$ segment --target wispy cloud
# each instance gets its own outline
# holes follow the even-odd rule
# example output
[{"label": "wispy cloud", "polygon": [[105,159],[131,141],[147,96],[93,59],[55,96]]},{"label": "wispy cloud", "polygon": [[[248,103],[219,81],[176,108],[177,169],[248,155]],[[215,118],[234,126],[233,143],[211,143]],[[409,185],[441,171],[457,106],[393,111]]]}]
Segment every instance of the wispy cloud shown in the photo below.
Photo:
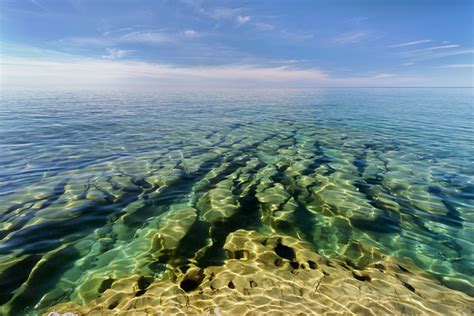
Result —
[{"label": "wispy cloud", "polygon": [[424,39],[426,40],[421,40],[406,42],[392,45],[388,46],[392,48],[401,47],[417,45],[419,44],[432,42],[432,40],[428,39]]},{"label": "wispy cloud", "polygon": [[420,49],[409,51],[409,53],[414,53],[425,52],[438,50],[443,49],[456,48],[460,46],[458,45],[442,45],[444,46],[439,46],[431,47]]},{"label": "wispy cloud", "polygon": [[271,63],[282,64],[294,64],[302,62],[302,60],[292,59],[278,59],[274,60],[270,60]]},{"label": "wispy cloud", "polygon": [[130,83],[137,79],[150,80],[160,80],[175,79],[182,83],[198,82],[202,80],[213,81],[225,81],[229,83],[239,81],[246,82],[250,81],[270,83],[300,81],[316,81],[325,79],[328,75],[323,71],[315,68],[305,69],[291,68],[287,66],[273,67],[266,67],[255,65],[231,65],[190,67],[130,61],[100,61],[91,59],[75,60],[65,62],[10,58],[0,60],[4,78],[9,78],[7,84],[12,85],[16,84],[28,86],[33,85],[62,85],[66,84],[91,85],[98,83]]},{"label": "wispy cloud", "polygon": [[402,63],[402,66],[411,66],[415,64],[414,62],[405,62],[407,63]]},{"label": "wispy cloud", "polygon": [[246,24],[254,26],[258,28],[262,28],[269,27],[269,25],[265,25],[260,22],[252,21],[254,19],[249,15],[242,14],[246,11],[242,8],[221,7],[211,8],[203,8],[202,6],[198,6],[197,9],[200,13],[212,19],[219,21],[226,21],[237,24],[239,26]]},{"label": "wispy cloud", "polygon": [[155,31],[136,31],[127,33],[116,39],[116,41],[121,42],[137,43],[146,44],[159,44],[171,41],[171,38],[166,34],[161,32]]},{"label": "wispy cloud", "polygon": [[151,30],[146,30],[126,32],[132,28],[123,28],[121,29],[104,33],[105,35],[82,37],[76,37],[66,38],[52,42],[51,44],[61,49],[73,47],[84,48],[105,48],[122,44],[140,44],[155,45],[175,42],[180,37],[176,34],[166,33],[161,31]]},{"label": "wispy cloud", "polygon": [[349,44],[356,43],[360,42],[368,37],[368,33],[366,32],[348,32],[340,34],[339,35],[334,38],[333,37],[333,42],[337,44],[344,45]]},{"label": "wispy cloud", "polygon": [[200,15],[204,17],[218,21],[223,21],[227,20],[229,21],[238,22],[237,17],[242,14],[244,10],[239,7],[211,6],[213,7],[203,5],[203,1],[199,0],[181,0],[181,2],[191,8]]},{"label": "wispy cloud", "polygon": [[238,15],[236,18],[238,25],[242,25],[249,22],[251,19],[251,17],[250,16],[246,16]]},{"label": "wispy cloud", "polygon": [[441,57],[444,57],[460,55],[470,54],[474,54],[474,49],[460,49],[462,50],[457,50],[445,52],[437,52],[436,55],[433,56],[439,58]]},{"label": "wispy cloud", "polygon": [[296,41],[302,41],[311,39],[315,36],[311,33],[301,32],[297,32],[289,31],[285,29],[284,29],[279,32],[282,37],[289,40]]},{"label": "wispy cloud", "polygon": [[474,68],[474,64],[452,64],[448,65],[441,66],[438,68]]},{"label": "wispy cloud", "polygon": [[257,29],[263,31],[270,31],[275,29],[275,25],[269,23],[261,22],[252,22],[252,25]]},{"label": "wispy cloud", "polygon": [[39,8],[44,11],[46,11],[46,8],[41,4],[40,3],[38,0],[30,0],[30,2]]},{"label": "wispy cloud", "polygon": [[3,88],[15,87],[28,88],[83,88],[102,87],[155,88],[171,86],[182,87],[227,87],[250,86],[270,87],[275,86],[283,87],[320,86],[382,86],[412,84],[423,82],[420,78],[413,76],[402,76],[390,73],[383,73],[342,77],[335,77],[318,68],[300,68],[287,65],[274,67],[257,65],[235,65],[229,64],[217,66],[183,66],[168,64],[150,63],[134,61],[83,59],[72,59],[65,61],[51,61],[26,58],[7,57],[0,59],[0,66],[3,72],[2,78],[9,78],[2,83]]},{"label": "wispy cloud", "polygon": [[108,47],[116,45],[117,41],[113,38],[99,36],[93,37],[95,36],[86,36],[82,37],[75,37],[65,38],[53,41],[49,43],[53,46],[63,49],[67,48],[84,47],[90,48],[91,47]]},{"label": "wispy cloud", "polygon": [[220,7],[209,9],[205,9],[201,7],[200,10],[201,12],[210,17],[217,20],[226,19],[233,19],[237,16],[242,12],[242,8],[238,8]]},{"label": "wispy cloud", "polygon": [[104,36],[108,36],[114,33],[118,33],[127,32],[133,31],[135,29],[132,27],[124,27],[126,28],[121,28],[114,30],[103,31],[102,34]]},{"label": "wispy cloud", "polygon": [[444,48],[431,49],[421,50],[417,50],[405,52],[402,53],[402,56],[408,58],[413,62],[437,59],[454,56],[474,54],[474,48],[460,49],[455,49],[460,46],[455,44],[453,48],[450,44],[445,46],[441,46]]},{"label": "wispy cloud", "polygon": [[385,73],[379,73],[381,74],[377,74],[371,77],[371,78],[376,79],[382,79],[393,78],[397,76],[395,74]]},{"label": "wispy cloud", "polygon": [[107,48],[106,51],[107,51],[107,55],[103,55],[102,58],[109,59],[120,59],[125,57],[129,55],[135,51],[131,50],[125,50],[113,48]]},{"label": "wispy cloud", "polygon": [[188,30],[183,31],[184,36],[188,37],[189,38],[196,38],[201,36],[201,34],[195,30],[191,29],[186,29]]},{"label": "wispy cloud", "polygon": [[[274,24],[264,21],[260,18],[245,14],[249,11],[244,8],[238,7],[203,7],[202,1],[190,0],[182,0],[183,3],[192,8],[200,15],[207,18],[214,20],[218,22],[228,22],[236,24],[238,26],[246,25],[260,31],[277,31],[281,34],[285,36],[284,31],[278,30]],[[218,27],[219,25],[215,26]]]}]

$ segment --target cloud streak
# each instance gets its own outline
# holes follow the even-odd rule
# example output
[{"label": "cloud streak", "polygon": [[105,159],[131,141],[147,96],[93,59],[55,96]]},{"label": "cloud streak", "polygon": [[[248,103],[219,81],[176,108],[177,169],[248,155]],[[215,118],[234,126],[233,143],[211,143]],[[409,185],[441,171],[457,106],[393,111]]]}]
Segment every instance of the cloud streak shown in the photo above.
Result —
[{"label": "cloud streak", "polygon": [[428,39],[424,40],[420,40],[408,42],[401,43],[388,46],[391,48],[403,47],[417,45],[419,44],[432,42],[432,40]]},{"label": "cloud streak", "polygon": [[119,30],[106,32],[100,36],[76,37],[67,38],[51,42],[58,47],[96,47],[102,48],[124,44],[134,44],[157,45],[169,43],[172,43],[178,40],[181,34],[171,34],[153,30],[129,31],[132,28],[124,28]]},{"label": "cloud streak", "polygon": [[106,50],[108,54],[107,55],[103,55],[102,58],[109,59],[120,59],[125,57],[129,55],[135,51],[131,50],[124,50],[113,48],[107,48]]},{"label": "cloud streak", "polygon": [[[328,72],[315,68],[298,68],[287,65],[277,67],[254,65],[188,66],[130,61],[122,61],[115,59],[71,59],[67,61],[51,61],[13,57],[0,59],[0,65],[2,72],[2,88],[102,88],[106,87],[115,88],[152,88],[167,87],[192,88],[201,87],[206,88],[227,87],[232,88],[241,86],[248,87],[307,87],[330,86],[383,86],[413,84],[420,81],[416,77],[385,73],[348,77],[333,77]],[[118,56],[119,52],[112,52],[114,54]]]},{"label": "cloud streak", "polygon": [[452,64],[448,65],[441,66],[438,68],[474,68],[474,64]]},{"label": "cloud streak", "polygon": [[[210,82],[223,80],[232,83],[237,81],[244,82],[264,82],[271,83],[299,81],[317,81],[325,79],[328,75],[324,71],[317,69],[297,69],[286,66],[274,67],[266,67],[255,65],[234,65],[191,67],[177,66],[165,64],[156,64],[130,61],[124,62],[87,59],[72,60],[67,62],[21,59],[10,58],[12,59],[2,59],[1,66],[6,85],[34,86],[39,85],[62,85],[66,83],[70,85],[119,84],[127,84],[139,79],[154,82],[170,80],[177,80],[183,83],[199,82],[203,80]],[[117,57],[121,52],[111,50],[109,55]]]},{"label": "cloud streak", "polygon": [[161,32],[153,31],[135,31],[127,33],[116,39],[117,42],[122,43],[130,43],[153,44],[159,44],[169,42],[171,41],[171,38],[167,35]]},{"label": "cloud streak", "polygon": [[250,16],[246,16],[238,15],[236,18],[238,25],[242,25],[248,23],[251,19],[251,17]]},{"label": "cloud streak", "polygon": [[36,0],[30,0],[30,2],[39,8],[44,11],[47,11],[45,7],[42,5]]},{"label": "cloud streak", "polygon": [[474,54],[474,49],[461,49],[463,50],[458,50],[446,52],[438,53],[434,56],[439,58],[444,57],[453,56],[470,54]]},{"label": "cloud streak", "polygon": [[432,51],[437,50],[443,49],[456,48],[460,46],[458,45],[442,45],[444,46],[439,46],[431,47],[420,49],[410,51],[409,53],[416,53]]},{"label": "cloud streak", "polygon": [[183,32],[183,33],[186,37],[191,38],[196,38],[201,36],[202,35],[198,32],[192,29],[188,29]]},{"label": "cloud streak", "polygon": [[368,33],[364,32],[348,32],[340,34],[339,35],[334,38],[333,37],[333,42],[337,44],[343,45],[355,43],[359,43],[360,42],[368,37]]}]

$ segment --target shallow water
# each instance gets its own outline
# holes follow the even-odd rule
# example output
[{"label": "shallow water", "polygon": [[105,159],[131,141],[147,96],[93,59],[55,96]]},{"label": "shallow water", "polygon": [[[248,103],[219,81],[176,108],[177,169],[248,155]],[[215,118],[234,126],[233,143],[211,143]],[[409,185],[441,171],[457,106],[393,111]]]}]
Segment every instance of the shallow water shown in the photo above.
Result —
[{"label": "shallow water", "polygon": [[90,302],[108,287],[105,280],[141,275],[161,279],[170,278],[170,270],[194,263],[202,267],[222,264],[227,255],[222,247],[228,234],[240,228],[267,234],[274,232],[309,241],[322,256],[344,259],[360,269],[370,263],[362,252],[378,252],[402,259],[408,258],[448,287],[474,295],[474,202],[473,89],[326,89],[225,91],[215,92],[188,91],[143,93],[120,91],[90,92],[66,92],[4,91],[1,96],[0,117],[0,289],[0,302],[4,313],[14,314],[39,311],[63,301]]}]

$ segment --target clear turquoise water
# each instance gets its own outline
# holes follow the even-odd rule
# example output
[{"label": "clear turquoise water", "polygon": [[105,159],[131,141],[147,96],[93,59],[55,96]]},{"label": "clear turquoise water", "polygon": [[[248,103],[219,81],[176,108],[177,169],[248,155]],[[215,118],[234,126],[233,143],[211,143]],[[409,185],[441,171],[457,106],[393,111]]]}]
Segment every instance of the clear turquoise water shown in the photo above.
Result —
[{"label": "clear turquoise water", "polygon": [[[229,233],[240,228],[269,233],[287,234],[310,241],[324,256],[344,258],[359,267],[369,263],[361,253],[375,251],[410,260],[449,287],[474,295],[474,198],[473,89],[401,89],[337,89],[192,91],[160,92],[92,91],[72,92],[3,91],[1,95],[0,120],[0,300],[4,313],[18,314],[46,308],[62,301],[87,302],[101,294],[96,282],[109,277],[115,279],[137,274],[166,279],[168,270],[192,262],[205,266],[221,264],[226,257],[221,245]],[[171,250],[163,249],[157,255],[149,252],[150,236],[157,232],[177,237],[177,246]],[[169,217],[177,212],[186,216],[178,220]],[[191,205],[195,213],[181,212]]]}]

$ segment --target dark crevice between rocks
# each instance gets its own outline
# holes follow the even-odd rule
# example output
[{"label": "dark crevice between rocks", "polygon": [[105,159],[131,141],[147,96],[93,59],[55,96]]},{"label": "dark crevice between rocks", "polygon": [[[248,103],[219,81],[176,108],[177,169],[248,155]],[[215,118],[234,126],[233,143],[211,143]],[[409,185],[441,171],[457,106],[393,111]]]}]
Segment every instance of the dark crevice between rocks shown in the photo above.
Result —
[{"label": "dark crevice between rocks", "polygon": [[291,268],[296,269],[298,269],[300,267],[298,262],[294,261],[291,261],[290,264]]},{"label": "dark crevice between rocks", "polygon": [[307,195],[307,189],[294,185],[294,179],[285,176],[285,172],[289,165],[285,165],[277,169],[277,174],[271,177],[272,181],[280,183],[284,186],[285,191],[291,195],[286,201],[282,203],[280,207],[288,202],[292,197],[297,205],[297,207],[294,213],[295,219],[294,223],[290,223],[282,221],[275,222],[271,222],[272,227],[283,233],[296,236],[295,226],[302,234],[307,241],[312,242],[312,238],[311,238],[316,221],[315,217],[309,212],[304,204],[300,201],[300,197]]},{"label": "dark crevice between rocks", "polygon": [[297,204],[297,207],[294,214],[296,219],[295,222],[296,226],[298,227],[304,238],[307,242],[313,243],[313,237],[314,229],[318,222],[316,217],[310,212],[308,210],[304,203],[301,202],[299,198],[299,193],[297,190],[295,193],[295,200]]},{"label": "dark crevice between rocks", "polygon": [[364,195],[369,203],[375,208],[382,211],[385,215],[378,215],[374,220],[356,219],[351,219],[351,223],[356,227],[363,230],[374,231],[372,232],[393,234],[401,232],[400,223],[400,214],[394,211],[389,208],[377,198],[377,192],[374,192],[373,187],[375,185],[380,189],[382,193],[386,193],[387,196],[391,196],[390,192],[382,185],[383,181],[383,175],[379,174],[376,177],[367,179],[363,177],[367,167],[367,159],[368,151],[378,148],[376,144],[365,144],[365,148],[363,152],[356,155],[353,164],[357,169],[360,178],[354,182],[354,186]]},{"label": "dark crevice between rocks", "polygon": [[132,176],[131,179],[131,181],[135,186],[140,187],[144,189],[148,189],[153,187],[150,183],[146,182],[144,178],[139,178],[135,176]]},{"label": "dark crevice between rocks", "polygon": [[[213,242],[212,246],[207,249],[202,257],[198,259],[197,265],[201,267],[206,267],[212,265],[222,265],[223,261],[226,257],[222,247],[228,234],[240,228],[254,229],[259,226],[260,220],[258,216],[259,208],[259,204],[258,200],[255,196],[256,192],[256,184],[249,189],[247,194],[239,198],[240,210],[233,216],[225,221],[217,222],[212,225],[204,221],[198,220],[194,223],[183,239],[181,240],[173,259],[180,258],[182,259],[173,261],[182,264],[186,264],[195,254],[199,250],[206,246],[208,238],[211,238]],[[227,168],[211,179],[209,184],[195,193],[207,191],[220,181],[225,179],[240,168],[244,167],[250,159],[250,156],[246,156],[242,159],[237,161],[233,161]],[[190,189],[206,175],[198,170],[195,174],[198,174],[200,179],[195,178],[187,185]],[[215,165],[222,162],[222,158],[215,158],[210,166],[216,166]],[[253,174],[264,164],[260,164],[249,172]],[[240,184],[234,194],[239,196],[242,191]],[[158,260],[164,264],[169,258],[162,257]],[[199,209],[195,203],[191,203],[201,212],[205,211]],[[210,167],[206,165],[203,170],[208,171]],[[180,192],[184,189],[179,188]]]},{"label": "dark crevice between rocks", "polygon": [[[199,220],[196,220],[190,228],[187,233],[180,241],[177,247],[175,252],[172,257],[173,265],[179,266],[186,270],[189,269],[190,258],[193,258],[198,251],[207,245],[207,241],[209,234],[209,230],[210,224],[207,222]],[[171,256],[160,256],[158,260],[160,263],[165,264],[169,263]]]},{"label": "dark crevice between rocks", "polygon": [[317,265],[314,261],[310,260],[307,261],[310,268],[313,269],[317,269],[318,266]]},{"label": "dark crevice between rocks", "polygon": [[284,166],[277,167],[275,175],[271,176],[271,180],[275,183],[282,183],[285,178],[285,173],[286,169],[290,166],[286,165],[282,165]]},{"label": "dark crevice between rocks", "polygon": [[98,290],[99,293],[102,293],[111,288],[112,285],[115,280],[111,278],[104,280],[101,284]]},{"label": "dark crevice between rocks", "polygon": [[353,269],[358,269],[363,268],[359,266],[351,260],[350,259],[346,259],[344,263],[346,264]]},{"label": "dark crevice between rocks", "polygon": [[135,297],[138,297],[144,295],[146,293],[146,289],[144,290],[140,290],[135,293]]},{"label": "dark crevice between rocks", "polygon": [[[207,172],[222,161],[221,157],[218,156],[202,164],[198,170],[192,173],[183,173],[179,180],[170,186],[164,187],[158,196],[152,199],[146,200],[144,206],[133,213],[123,217],[124,223],[132,230],[138,228],[144,224],[144,219],[154,216],[159,215],[160,212],[164,212],[167,210],[167,206],[172,204],[185,197],[192,191],[192,187],[207,174]],[[159,207],[156,206],[157,203]]]},{"label": "dark crevice between rocks", "polygon": [[399,264],[398,263],[398,267],[401,268],[399,269],[406,273],[412,273],[410,271]]},{"label": "dark crevice between rocks", "polygon": [[401,281],[402,285],[406,287],[408,289],[413,292],[416,292],[414,287],[408,283],[403,281]]},{"label": "dark crevice between rocks", "polygon": [[381,263],[377,263],[373,266],[378,269],[380,270],[378,271],[384,272],[386,271],[386,267],[382,264]]},{"label": "dark crevice between rocks", "polygon": [[445,194],[439,186],[430,185],[428,188],[428,192],[438,197],[449,212],[444,216],[439,215],[431,217],[433,221],[436,221],[449,226],[459,228],[457,229],[462,229],[463,225],[463,219],[461,218],[461,214],[451,202],[450,203],[451,198]]},{"label": "dark crevice between rocks", "polygon": [[359,153],[355,155],[355,160],[354,158],[353,164],[356,168],[360,176],[364,174],[367,167],[367,151],[364,150],[362,153]]},{"label": "dark crevice between rocks", "polygon": [[247,260],[249,257],[249,252],[246,250],[238,250],[233,253],[233,255],[234,259],[238,259],[238,260],[242,259]]},{"label": "dark crevice between rocks", "polygon": [[201,284],[196,281],[197,280],[190,279],[186,279],[182,281],[181,280],[180,286],[185,292],[189,292],[194,290]]},{"label": "dark crevice between rocks", "polygon": [[302,175],[307,175],[313,172],[322,165],[324,164],[327,168],[328,170],[322,175],[327,176],[328,176],[337,171],[328,164],[333,161],[332,160],[332,159],[325,154],[321,144],[319,141],[315,141],[313,145],[315,148],[315,154],[317,158],[303,171]]},{"label": "dark crevice between rocks", "polygon": [[[310,195],[308,188],[299,186],[295,184],[296,180],[290,177],[287,177],[285,173],[290,165],[284,165],[277,168],[277,173],[271,177],[272,181],[275,183],[281,183],[286,191],[290,194],[290,199],[292,196],[297,206],[294,212],[295,219],[294,223],[290,223],[281,221],[272,224],[274,228],[283,233],[296,236],[295,226],[303,236],[304,239],[311,243],[313,242],[312,237],[314,228],[317,223],[315,218],[308,210],[305,205]],[[314,171],[318,167],[322,164],[330,161],[330,158],[325,156],[320,144],[317,140],[315,143],[316,153],[319,157],[309,166],[302,172],[302,175],[307,175]],[[294,146],[296,146],[296,138],[294,141]],[[281,205],[284,205],[287,201]]]},{"label": "dark crevice between rocks", "polygon": [[[202,257],[198,259],[197,265],[203,268],[214,265],[222,265],[227,256],[223,248],[226,239],[229,234],[239,229],[255,230],[262,224],[259,216],[260,208],[260,204],[256,196],[256,188],[258,184],[255,184],[248,188],[247,194],[238,199],[240,206],[239,210],[232,216],[224,221],[219,221],[212,224],[210,231],[210,237],[212,240],[212,245],[207,249]],[[234,194],[241,193],[241,189],[239,186]]]},{"label": "dark crevice between rocks", "polygon": [[358,271],[353,271],[352,275],[353,275],[354,278],[360,281],[365,281],[363,282],[371,281],[371,277],[368,274],[362,273]]},{"label": "dark crevice between rocks", "polygon": [[359,218],[357,219],[351,219],[351,223],[356,227],[360,229],[365,230],[371,231],[379,233],[398,233],[401,231],[400,224],[400,215],[393,211],[388,208],[376,198],[376,195],[373,191],[370,185],[362,179],[358,179],[358,180],[354,182],[354,186],[358,188],[360,192],[364,194],[369,203],[375,208],[384,212],[385,215],[378,215],[375,219],[371,220],[367,220]]},{"label": "dark crevice between rocks", "polygon": [[247,155],[245,155],[242,159],[238,160],[235,160],[229,163],[229,165],[222,171],[217,175],[210,179],[209,178],[209,183],[205,186],[199,189],[196,193],[209,191],[212,188],[218,183],[222,181],[231,174],[235,172],[238,169],[244,167],[251,157]]},{"label": "dark crevice between rocks", "polygon": [[[35,266],[29,269],[25,267],[24,271],[28,274],[27,285],[19,295],[17,295],[10,301],[11,309],[10,311],[11,315],[22,315],[26,307],[27,308],[33,308],[45,293],[51,290],[57,283],[65,271],[66,271],[72,267],[74,262],[79,258],[80,253],[75,249],[74,245],[70,245],[47,257],[47,260],[42,260],[35,263]],[[20,287],[21,283],[17,283],[15,287]],[[3,287],[0,286],[1,292],[3,293]],[[36,255],[31,257],[36,258],[40,257]],[[63,263],[58,267],[58,262]],[[41,306],[38,308],[44,308],[47,306]],[[72,288],[69,290],[73,291],[75,289]]]},{"label": "dark crevice between rocks", "polygon": [[93,186],[104,195],[105,203],[103,204],[111,204],[115,202],[115,197],[106,190],[96,185]]},{"label": "dark crevice between rocks", "polygon": [[137,285],[140,290],[144,290],[148,288],[151,284],[153,282],[153,278],[149,278],[142,276],[137,280]]},{"label": "dark crevice between rocks", "polygon": [[198,270],[197,272],[192,274],[193,275],[186,275],[180,283],[179,285],[181,289],[182,289],[186,292],[190,292],[198,288],[203,280],[205,276],[203,272],[203,270]]},{"label": "dark crevice between rocks", "polygon": [[276,247],[274,249],[275,253],[282,258],[292,261],[295,259],[296,255],[294,250],[290,247],[286,246],[281,243],[278,243]]},{"label": "dark crevice between rocks", "polygon": [[29,274],[33,268],[42,257],[38,255],[31,255],[13,265],[7,268],[0,273],[0,305],[2,305],[9,301],[13,295],[13,292],[25,282],[28,278]]},{"label": "dark crevice between rocks", "polygon": [[120,302],[118,298],[116,298],[110,305],[109,303],[108,309],[111,310],[118,306]]}]

